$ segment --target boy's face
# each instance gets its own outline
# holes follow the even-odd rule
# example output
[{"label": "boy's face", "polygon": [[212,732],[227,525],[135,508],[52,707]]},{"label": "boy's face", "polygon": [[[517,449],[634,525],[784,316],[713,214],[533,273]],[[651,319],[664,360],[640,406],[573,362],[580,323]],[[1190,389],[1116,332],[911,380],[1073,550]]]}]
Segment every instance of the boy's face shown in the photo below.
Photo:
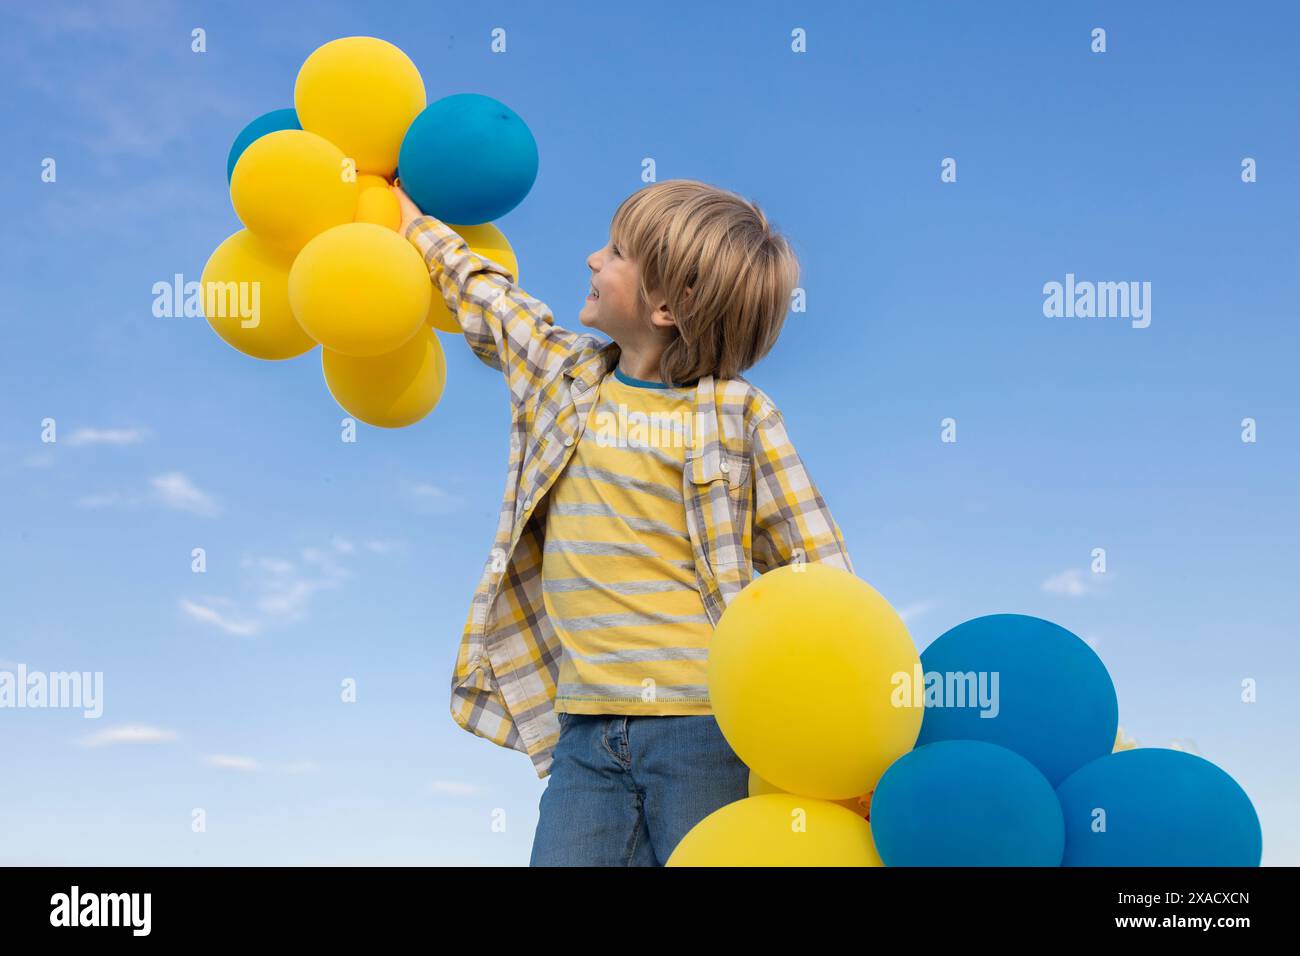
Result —
[{"label": "boy's face", "polygon": [[588,256],[587,263],[592,272],[591,287],[578,317],[583,325],[600,331],[625,347],[650,337],[662,335],[673,327],[672,319],[665,303],[654,309],[641,300],[639,289],[640,271],[636,264],[622,255],[623,250],[611,239],[605,246]]}]

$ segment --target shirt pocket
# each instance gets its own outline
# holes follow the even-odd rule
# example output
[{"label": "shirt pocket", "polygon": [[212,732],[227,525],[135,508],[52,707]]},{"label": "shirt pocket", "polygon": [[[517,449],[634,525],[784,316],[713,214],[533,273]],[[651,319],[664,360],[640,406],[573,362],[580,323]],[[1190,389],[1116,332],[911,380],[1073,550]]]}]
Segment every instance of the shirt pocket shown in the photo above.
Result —
[{"label": "shirt pocket", "polygon": [[531,418],[531,424],[523,436],[524,446],[520,462],[516,507],[517,519],[540,499],[543,490],[558,473],[566,455],[576,442],[577,417],[575,409],[569,406],[555,406],[553,402],[541,399]]},{"label": "shirt pocket", "polygon": [[699,530],[700,548],[714,572],[723,567],[744,566],[749,559],[743,551],[749,536],[747,532],[752,506],[751,464],[747,456],[720,449],[688,458],[685,464],[686,486],[689,498],[688,517]]},{"label": "shirt pocket", "polygon": [[724,450],[711,451],[689,457],[685,463],[688,481],[698,487],[725,482],[728,493],[733,496],[746,494],[750,488],[749,481],[750,461],[748,456]]},{"label": "shirt pocket", "polygon": [[728,479],[728,490],[733,499],[747,501],[750,496],[751,488],[751,478],[750,474],[751,462],[747,455],[724,452],[723,458],[724,472]]}]

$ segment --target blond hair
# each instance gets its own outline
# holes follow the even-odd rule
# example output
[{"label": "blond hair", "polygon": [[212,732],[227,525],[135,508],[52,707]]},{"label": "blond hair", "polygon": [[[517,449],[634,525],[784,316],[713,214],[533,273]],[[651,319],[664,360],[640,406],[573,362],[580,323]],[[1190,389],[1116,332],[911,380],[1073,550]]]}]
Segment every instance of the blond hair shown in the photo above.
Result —
[{"label": "blond hair", "polygon": [[615,211],[610,232],[622,255],[639,266],[642,303],[649,304],[652,289],[664,296],[678,329],[660,360],[660,377],[666,383],[686,383],[706,375],[733,379],[760,360],[773,346],[781,330],[799,274],[799,263],[786,238],[773,229],[758,206],[735,193],[694,180],[676,179],[650,185],[627,197]]}]

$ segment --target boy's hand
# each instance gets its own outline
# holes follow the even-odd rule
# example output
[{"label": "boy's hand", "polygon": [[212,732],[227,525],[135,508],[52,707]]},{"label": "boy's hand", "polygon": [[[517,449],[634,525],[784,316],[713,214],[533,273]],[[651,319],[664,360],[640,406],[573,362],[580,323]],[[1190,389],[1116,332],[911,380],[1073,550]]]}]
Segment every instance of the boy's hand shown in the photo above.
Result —
[{"label": "boy's hand", "polygon": [[416,219],[424,215],[399,185],[394,184],[391,188],[398,201],[401,212],[401,222],[399,230],[404,237],[408,226]]}]

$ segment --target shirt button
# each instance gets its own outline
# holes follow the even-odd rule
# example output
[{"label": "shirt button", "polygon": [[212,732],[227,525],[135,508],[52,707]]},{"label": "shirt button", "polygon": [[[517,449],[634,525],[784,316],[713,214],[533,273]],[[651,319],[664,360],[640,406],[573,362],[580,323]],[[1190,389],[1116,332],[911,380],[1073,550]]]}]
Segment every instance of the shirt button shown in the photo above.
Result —
[{"label": "shirt button", "polygon": [[532,505],[532,498],[527,498],[524,502],[524,511],[531,509]]},{"label": "shirt button", "polygon": [[720,469],[723,474],[728,473],[729,469],[729,464],[725,459],[720,462]]},{"label": "shirt button", "polygon": [[574,440],[572,436],[565,436],[564,443],[566,447],[572,446],[574,444]]}]

